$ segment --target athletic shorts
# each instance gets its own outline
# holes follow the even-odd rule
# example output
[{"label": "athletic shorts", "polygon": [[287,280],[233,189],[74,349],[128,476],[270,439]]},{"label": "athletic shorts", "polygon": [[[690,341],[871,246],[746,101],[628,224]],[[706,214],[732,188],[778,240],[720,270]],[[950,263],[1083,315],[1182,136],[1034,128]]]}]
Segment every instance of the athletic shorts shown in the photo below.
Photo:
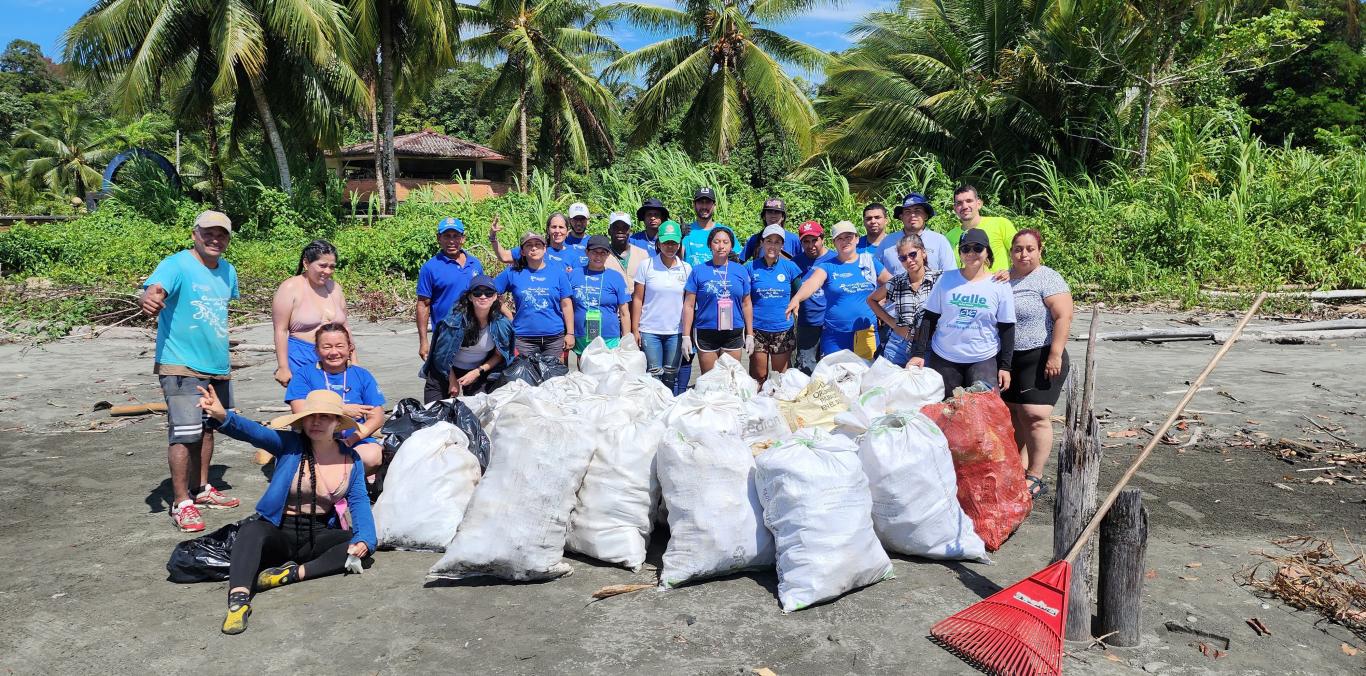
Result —
[{"label": "athletic shorts", "polygon": [[1050,345],[1038,348],[1015,352],[1012,357],[1011,386],[1001,394],[1002,399],[1009,403],[1024,404],[1055,405],[1059,399],[1070,372],[1070,358],[1065,349],[1062,356],[1061,371],[1056,379],[1049,380],[1045,374],[1047,355],[1051,350]]},{"label": "athletic shorts", "polygon": [[196,387],[213,387],[220,401],[227,410],[233,408],[231,380],[214,380],[189,376],[162,375],[158,378],[167,403],[167,413],[168,439],[170,444],[190,444],[199,442],[203,438],[205,417],[203,412],[198,406],[200,396]]},{"label": "athletic shorts", "polygon": [[790,328],[784,331],[772,332],[755,329],[755,351],[770,354],[780,354],[792,352],[796,347],[796,338],[794,329]]},{"label": "athletic shorts", "polygon": [[743,329],[720,330],[708,329],[694,329],[694,346],[698,352],[713,353],[720,351],[741,351],[744,347],[744,334]]}]

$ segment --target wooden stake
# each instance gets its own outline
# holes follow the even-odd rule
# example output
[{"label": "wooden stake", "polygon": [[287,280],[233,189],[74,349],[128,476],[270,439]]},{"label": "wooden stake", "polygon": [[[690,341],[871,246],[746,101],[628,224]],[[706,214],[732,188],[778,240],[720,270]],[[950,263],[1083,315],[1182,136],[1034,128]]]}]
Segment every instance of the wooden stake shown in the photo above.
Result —
[{"label": "wooden stake", "polygon": [[1109,646],[1134,647],[1140,644],[1141,596],[1145,567],[1146,546],[1148,534],[1148,514],[1142,504],[1140,488],[1127,488],[1120,493],[1112,508],[1102,521],[1100,526],[1098,603],[1097,633],[1110,636],[1104,640]]},{"label": "wooden stake", "polygon": [[[1059,558],[1071,547],[1094,513],[1098,492],[1097,488],[1102,451],[1100,443],[1098,422],[1091,408],[1095,390],[1096,341],[1100,307],[1093,308],[1082,383],[1078,384],[1075,379],[1069,387],[1064,429],[1058,454],[1056,492],[1054,507],[1054,557]],[[1069,640],[1083,640],[1091,636],[1091,614],[1092,604],[1089,547],[1079,557],[1073,568],[1064,636]]]}]

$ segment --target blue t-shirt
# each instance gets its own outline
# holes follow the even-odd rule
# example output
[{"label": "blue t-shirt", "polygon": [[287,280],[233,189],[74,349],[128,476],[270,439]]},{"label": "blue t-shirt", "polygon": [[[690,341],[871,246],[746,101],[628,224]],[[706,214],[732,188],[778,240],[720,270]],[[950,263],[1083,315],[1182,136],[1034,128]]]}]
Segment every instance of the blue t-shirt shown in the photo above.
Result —
[{"label": "blue t-shirt", "polygon": [[730,232],[733,243],[733,250],[737,255],[742,252],[743,246],[736,236],[733,230],[724,224],[716,223],[709,229],[698,228],[696,220],[688,225],[689,230],[682,242],[682,258],[693,267],[712,260],[713,256],[711,251],[707,244],[707,239],[713,229],[720,228]]},{"label": "blue t-shirt", "polygon": [[651,257],[657,256],[657,251],[656,240],[658,235],[657,231],[654,237],[649,236],[644,230],[631,234],[628,239],[629,243],[633,244],[647,251]]},{"label": "blue t-shirt", "polygon": [[484,268],[479,260],[469,252],[464,252],[466,261],[463,265],[443,253],[439,253],[423,264],[419,272],[416,294],[419,298],[428,298],[431,302],[431,313],[429,327],[444,319],[461,296],[468,288],[470,280],[475,276],[484,274]]},{"label": "blue t-shirt", "polygon": [[601,311],[601,322],[600,335],[604,338],[621,338],[621,328],[618,310],[621,305],[629,304],[631,300],[631,293],[627,288],[624,277],[615,270],[592,271],[581,267],[571,278],[571,285],[573,292],[575,333],[576,337],[586,336],[586,313],[593,308]]},{"label": "blue t-shirt", "polygon": [[867,235],[861,235],[856,246],[859,253],[871,253],[879,261],[883,260],[884,252],[890,248],[892,248],[901,237],[901,231],[889,232],[885,234],[881,242],[875,245],[870,244]]},{"label": "blue t-shirt", "polygon": [[[947,271],[958,267],[952,246],[944,235],[927,228],[919,233],[926,250],[925,254],[927,259],[926,268],[930,270]],[[892,241],[892,245],[881,253],[879,259],[890,274],[894,276],[905,272],[904,265],[900,262],[895,244],[904,237],[904,231],[899,231],[888,235],[884,242]]]},{"label": "blue t-shirt", "polygon": [[748,262],[745,266],[751,274],[753,317],[755,329],[769,332],[781,332],[791,328],[793,321],[786,316],[786,308],[793,294],[802,281],[802,273],[796,262],[780,257],[773,266],[768,266],[763,258]]},{"label": "blue t-shirt", "polygon": [[[760,246],[762,241],[762,231],[751,236],[747,241],[741,255],[741,260],[748,261],[761,254]],[[795,258],[801,250],[800,236],[792,232],[785,230],[783,250],[789,258]]]},{"label": "blue t-shirt", "polygon": [[188,249],[162,259],[143,287],[160,284],[166,292],[165,306],[159,313],[155,352],[156,363],[184,366],[204,374],[225,375],[230,372],[227,303],[239,297],[236,269],[227,260],[220,258],[216,268],[210,270]]},{"label": "blue t-shirt", "polygon": [[994,357],[1001,347],[997,323],[1016,323],[1013,287],[1009,284],[993,281],[990,277],[969,283],[957,268],[943,273],[934,286],[925,305],[925,310],[940,314],[932,340],[932,349],[936,355],[953,362],[963,364],[975,363]]},{"label": "blue t-shirt", "polygon": [[566,245],[577,246],[586,246],[586,240],[591,236],[586,233],[582,237],[571,234],[566,236],[565,243]]},{"label": "blue t-shirt", "polygon": [[[547,265],[554,264],[563,268],[566,273],[570,274],[575,270],[585,267],[588,263],[588,259],[585,246],[579,245],[568,244],[567,238],[565,245],[558,249],[548,245],[545,252],[545,261]],[[521,246],[513,248],[510,252],[514,262],[521,257]]]},{"label": "blue t-shirt", "polygon": [[718,330],[718,302],[725,297],[731,299],[732,329],[744,329],[742,309],[743,298],[751,293],[750,277],[745,267],[728,261],[723,268],[708,262],[694,267],[685,285],[684,290],[695,294],[694,329]]},{"label": "blue t-shirt", "polygon": [[514,300],[515,312],[513,327],[515,335],[523,337],[540,337],[564,334],[565,326],[560,301],[573,295],[569,275],[559,266],[548,262],[535,272],[528,268],[520,270],[508,267],[495,278],[495,285],[499,293],[511,292]]},{"label": "blue t-shirt", "polygon": [[[369,371],[359,366],[350,366],[341,374],[328,374],[315,363],[311,368],[307,368],[293,374],[283,398],[287,402],[306,398],[309,393],[315,390],[330,390],[341,396],[344,404],[355,404],[371,406],[383,406],[385,398],[375,379]],[[343,438],[349,437],[354,431],[348,430],[343,434]],[[356,422],[364,423],[364,417],[359,417]]]},{"label": "blue t-shirt", "polygon": [[[801,324],[807,326],[823,326],[827,302],[823,287],[814,293],[806,300],[801,303],[797,321]],[[799,252],[793,259],[803,274],[802,282],[804,282],[810,271],[816,264],[836,258],[836,252],[828,250],[816,260],[810,258],[803,252]]]},{"label": "blue t-shirt", "polygon": [[874,325],[875,315],[866,302],[867,297],[877,288],[877,279],[883,269],[882,264],[870,254],[860,253],[854,262],[843,263],[836,259],[820,262],[816,266],[825,271],[827,277],[823,286],[828,304],[825,314],[825,326],[837,331],[854,331]]}]

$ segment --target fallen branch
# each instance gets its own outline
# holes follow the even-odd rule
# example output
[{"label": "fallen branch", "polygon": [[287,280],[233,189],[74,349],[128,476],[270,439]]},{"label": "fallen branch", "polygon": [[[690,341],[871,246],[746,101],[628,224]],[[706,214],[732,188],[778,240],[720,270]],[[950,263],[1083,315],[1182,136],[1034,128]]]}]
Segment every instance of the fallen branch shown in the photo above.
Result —
[{"label": "fallen branch", "polygon": [[233,346],[231,349],[236,351],[247,352],[268,352],[273,353],[275,349],[274,345],[268,344],[255,344],[244,343]]},{"label": "fallen branch", "polygon": [[[1285,291],[1268,293],[1268,296],[1275,298],[1296,297],[1314,300],[1337,300],[1366,298],[1366,289],[1348,290],[1314,291],[1305,292],[1301,291]],[[1256,292],[1223,291],[1213,290],[1201,290],[1203,294],[1214,297],[1246,297],[1253,296]]]}]

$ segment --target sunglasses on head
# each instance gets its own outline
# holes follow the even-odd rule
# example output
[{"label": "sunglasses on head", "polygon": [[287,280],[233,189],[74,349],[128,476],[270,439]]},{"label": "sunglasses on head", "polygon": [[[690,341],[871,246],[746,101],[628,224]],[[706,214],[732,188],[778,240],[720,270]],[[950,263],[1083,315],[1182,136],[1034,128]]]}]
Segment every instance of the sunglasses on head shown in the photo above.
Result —
[{"label": "sunglasses on head", "polygon": [[898,259],[903,263],[908,261],[917,259],[920,251],[912,251],[907,254],[898,255]]},{"label": "sunglasses on head", "polygon": [[480,298],[492,297],[497,295],[496,291],[485,288],[478,288],[480,289],[471,290],[469,294],[473,297]]},{"label": "sunglasses on head", "polygon": [[962,253],[970,253],[979,254],[986,251],[987,247],[980,244],[973,243],[969,244],[960,245],[959,252]]}]

